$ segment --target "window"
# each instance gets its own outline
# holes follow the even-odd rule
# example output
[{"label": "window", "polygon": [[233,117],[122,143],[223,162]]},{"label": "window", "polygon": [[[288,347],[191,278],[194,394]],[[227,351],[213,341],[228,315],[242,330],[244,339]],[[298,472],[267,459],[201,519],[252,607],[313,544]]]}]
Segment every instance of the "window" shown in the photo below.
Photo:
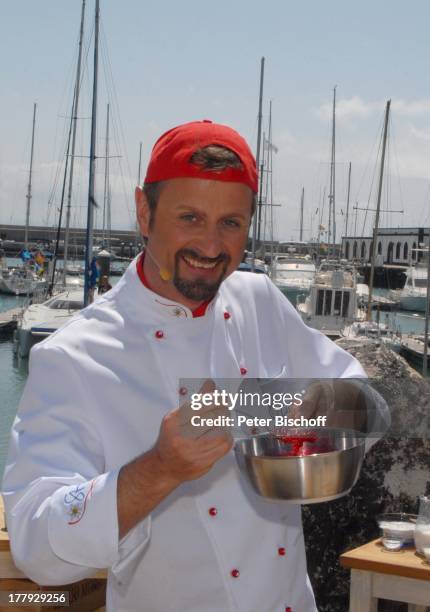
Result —
[{"label": "window", "polygon": [[420,288],[428,287],[427,286],[427,279],[423,278],[416,278],[415,281],[415,287]]},{"label": "window", "polygon": [[396,259],[400,259],[401,255],[401,244],[399,241],[396,246]]},{"label": "window", "polygon": [[316,315],[322,315],[323,311],[324,294],[324,290],[318,290],[317,299]]},{"label": "window", "polygon": [[417,254],[416,250],[417,246],[415,241],[412,246],[412,260],[414,260],[414,262],[417,258]]},{"label": "window", "polygon": [[331,308],[332,294],[332,290],[326,290],[325,293],[324,313],[326,315],[330,315],[331,313]]},{"label": "window", "polygon": [[408,259],[408,243],[406,242],[404,243],[403,254],[403,259],[406,260]]},{"label": "window", "polygon": [[52,309],[75,310],[79,310],[83,308],[83,302],[77,301],[65,300],[59,299],[55,299],[49,303],[49,308]]},{"label": "window", "polygon": [[366,245],[364,241],[363,240],[361,247],[361,258],[364,259],[366,258]]},{"label": "window", "polygon": [[350,251],[350,245],[349,241],[346,241],[345,246],[345,258],[348,259],[349,259]]},{"label": "window", "polygon": [[357,247],[358,249],[357,241],[354,242],[353,251],[353,258],[356,259],[357,257]]},{"label": "window", "polygon": [[350,296],[349,292],[345,291],[343,296],[342,313],[342,317],[344,317],[344,318],[348,316],[348,311]]},{"label": "window", "polygon": [[342,291],[335,291],[334,305],[333,314],[336,315],[340,315],[341,313],[342,295]]}]

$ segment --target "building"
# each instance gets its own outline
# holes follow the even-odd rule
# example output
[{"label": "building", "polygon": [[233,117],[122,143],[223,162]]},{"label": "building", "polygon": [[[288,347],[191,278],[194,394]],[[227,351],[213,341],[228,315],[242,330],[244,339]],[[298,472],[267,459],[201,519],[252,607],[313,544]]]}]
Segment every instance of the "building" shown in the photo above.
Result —
[{"label": "building", "polygon": [[[384,265],[397,265],[405,268],[424,259],[424,249],[429,249],[430,228],[420,228],[382,228],[378,230],[378,237],[375,255],[375,264],[380,267]],[[370,261],[370,256],[372,237],[352,237],[348,236],[342,238],[342,255],[346,260],[365,263]]]}]

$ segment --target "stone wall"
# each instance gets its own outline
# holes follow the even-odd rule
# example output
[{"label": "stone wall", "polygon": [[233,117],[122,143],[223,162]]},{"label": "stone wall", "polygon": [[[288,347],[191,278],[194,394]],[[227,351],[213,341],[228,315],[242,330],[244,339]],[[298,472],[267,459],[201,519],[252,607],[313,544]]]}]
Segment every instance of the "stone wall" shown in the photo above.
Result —
[{"label": "stone wall", "polygon": [[[414,431],[421,437],[411,438],[406,434],[400,437],[386,437],[378,441],[370,450],[366,456],[360,477],[351,494],[339,500],[322,504],[303,506],[303,518],[309,575],[314,588],[319,612],[347,612],[349,597],[349,571],[339,567],[339,556],[344,552],[379,536],[376,518],[379,513],[400,511],[418,513],[418,496],[429,491],[430,479],[430,441],[429,437],[430,393],[430,381],[424,379],[408,365],[406,361],[377,342],[341,340],[339,344],[359,359],[369,376],[377,382],[377,386],[390,407],[393,424],[397,431],[402,425],[405,432]],[[392,612],[405,609],[392,602],[380,605],[380,609]]]}]

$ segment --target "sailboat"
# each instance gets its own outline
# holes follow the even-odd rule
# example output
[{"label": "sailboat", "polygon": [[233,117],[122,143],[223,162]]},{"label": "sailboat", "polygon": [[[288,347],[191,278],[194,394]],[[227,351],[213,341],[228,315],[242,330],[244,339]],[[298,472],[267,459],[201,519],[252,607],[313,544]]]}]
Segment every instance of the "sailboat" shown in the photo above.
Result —
[{"label": "sailboat", "polygon": [[[92,111],[91,134],[89,191],[88,202],[87,239],[85,277],[85,289],[71,289],[55,295],[39,304],[33,304],[27,308],[23,315],[17,331],[18,347],[18,353],[23,357],[28,356],[31,347],[37,342],[45,338],[63,325],[92,300],[90,298],[90,286],[89,281],[93,256],[92,241],[92,216],[94,204],[94,186],[96,118],[97,102],[98,39],[99,29],[99,0],[96,0],[95,23],[93,105]],[[84,13],[82,11],[82,21]]]},{"label": "sailboat", "polygon": [[42,292],[46,285],[45,279],[38,276],[30,262],[31,258],[29,251],[29,241],[28,236],[30,213],[30,203],[32,195],[32,178],[33,164],[34,144],[37,104],[34,102],[33,111],[32,134],[29,175],[27,191],[26,225],[25,223],[25,253],[28,253],[27,261],[24,261],[23,265],[19,267],[9,268],[3,266],[0,272],[0,293],[12,294],[17,296],[26,295],[31,295],[37,292]]},{"label": "sailboat", "polygon": [[58,293],[41,303],[36,304],[32,304],[26,308],[19,323],[16,336],[17,340],[17,351],[20,357],[28,357],[30,350],[34,344],[44,339],[57,330],[63,325],[83,307],[83,288],[79,289],[71,289]]}]

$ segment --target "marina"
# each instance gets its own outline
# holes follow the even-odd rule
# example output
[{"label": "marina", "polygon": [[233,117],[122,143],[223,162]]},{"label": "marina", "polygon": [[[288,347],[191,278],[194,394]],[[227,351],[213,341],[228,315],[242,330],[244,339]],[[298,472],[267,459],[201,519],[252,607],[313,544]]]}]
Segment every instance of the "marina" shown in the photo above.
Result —
[{"label": "marina", "polygon": [[[44,584],[69,584],[73,610],[99,610],[215,610],[343,612],[348,609],[400,612],[402,604],[422,610],[429,605],[430,552],[422,540],[430,534],[429,444],[430,188],[428,182],[429,99],[422,83],[428,38],[426,10],[392,7],[388,29],[385,15],[370,3],[329,13],[316,2],[310,20],[308,6],[278,3],[257,15],[241,0],[224,11],[194,10],[185,4],[163,7],[131,1],[130,11],[104,0],[34,3],[9,3],[3,19],[6,64],[1,166],[0,271],[0,477],[3,481],[4,507],[0,498],[2,563],[0,595],[18,579],[32,591],[44,593]],[[234,443],[208,447],[205,436],[213,426],[235,427],[235,421],[217,411],[218,379],[237,382],[241,390],[273,383],[273,389],[298,383],[300,403],[266,419],[257,393],[257,417],[241,409]],[[179,408],[199,410],[188,422],[201,428],[198,437],[176,445],[184,426]],[[396,541],[381,517],[412,517],[407,539],[397,523]],[[188,376],[205,379],[200,409]],[[11,428],[21,401],[22,408],[13,428],[7,471],[5,466]],[[145,249],[135,270],[126,268]],[[118,291],[108,292],[125,275]]]}]

